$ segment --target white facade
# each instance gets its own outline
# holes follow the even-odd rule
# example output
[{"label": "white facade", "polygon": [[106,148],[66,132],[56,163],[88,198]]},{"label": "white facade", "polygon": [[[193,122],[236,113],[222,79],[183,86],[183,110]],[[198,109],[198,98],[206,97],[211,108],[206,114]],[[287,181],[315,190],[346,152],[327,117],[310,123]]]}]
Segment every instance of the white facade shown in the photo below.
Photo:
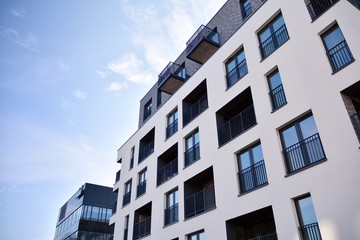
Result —
[{"label": "white facade", "polygon": [[[151,215],[151,232],[142,238],[155,240],[192,239],[189,234],[200,231],[204,232],[199,239],[215,240],[222,239],[248,239],[269,234],[275,229],[278,240],[304,239],[298,229],[302,225],[296,205],[297,198],[310,195],[322,239],[329,240],[345,239],[350,240],[360,239],[360,173],[360,157],[359,140],[350,118],[349,106],[345,106],[341,92],[357,83],[357,87],[352,87],[352,100],[360,99],[360,43],[360,11],[348,1],[340,0],[312,21],[304,0],[268,0],[250,16],[242,26],[225,42],[216,51],[173,95],[167,102],[158,109],[118,151],[118,160],[121,164],[121,176],[114,186],[114,191],[118,191],[117,211],[110,220],[115,226],[114,240],[124,239],[125,217],[129,217],[127,239],[134,239],[134,226],[142,211]],[[323,150],[310,150],[304,138],[301,160],[307,153],[311,163],[306,167],[292,171],[287,169],[284,158],[285,149],[281,132],[294,123],[307,117],[313,115]],[[239,154],[260,142],[266,170],[267,183],[248,191],[241,190],[239,178]],[[242,108],[243,98],[252,100],[257,122],[245,131],[219,146],[218,129],[221,116],[237,107]],[[205,179],[200,173],[206,170],[205,180],[214,184],[216,207],[190,217],[186,217],[185,198],[192,196],[189,189]],[[322,37],[337,24],[341,31],[354,58],[341,69],[332,69]],[[259,33],[281,13],[290,38],[264,59],[259,51]],[[205,79],[208,108],[184,126],[183,121],[184,99],[201,84]],[[248,72],[229,88],[226,83],[226,63],[240,48],[244,50]],[[158,185],[159,157],[177,143],[177,174]],[[286,103],[274,111],[269,96],[270,89],[267,78],[274,69],[278,69],[286,98]],[[166,207],[166,193],[178,188],[178,221],[164,227],[164,211]],[[200,159],[185,167],[186,138],[195,130],[199,131]],[[139,164],[140,141],[154,128],[154,151]],[[174,109],[178,109],[178,131],[166,139],[167,117]],[[136,197],[139,174],[146,169],[146,191],[142,196]],[[132,180],[130,203],[123,206],[123,197],[125,193],[125,183]],[[131,150],[134,146],[134,166],[130,169]],[[241,99],[232,106],[226,105],[237,96]],[[247,96],[250,87],[252,97]],[[265,208],[266,212],[255,212]],[[319,239],[316,232],[313,239]],[[239,4],[237,0],[228,0]],[[230,106],[225,111],[223,106]]]}]

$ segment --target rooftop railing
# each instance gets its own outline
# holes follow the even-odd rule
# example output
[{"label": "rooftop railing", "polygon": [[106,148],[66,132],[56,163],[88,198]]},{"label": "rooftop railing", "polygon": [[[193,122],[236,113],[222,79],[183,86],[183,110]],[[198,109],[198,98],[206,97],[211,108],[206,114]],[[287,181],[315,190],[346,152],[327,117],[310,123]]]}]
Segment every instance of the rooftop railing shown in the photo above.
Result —
[{"label": "rooftop railing", "polygon": [[184,67],[172,62],[170,62],[163,70],[159,75],[158,78],[158,86],[162,85],[171,75],[175,75],[185,81],[187,77],[185,72],[185,68]]}]

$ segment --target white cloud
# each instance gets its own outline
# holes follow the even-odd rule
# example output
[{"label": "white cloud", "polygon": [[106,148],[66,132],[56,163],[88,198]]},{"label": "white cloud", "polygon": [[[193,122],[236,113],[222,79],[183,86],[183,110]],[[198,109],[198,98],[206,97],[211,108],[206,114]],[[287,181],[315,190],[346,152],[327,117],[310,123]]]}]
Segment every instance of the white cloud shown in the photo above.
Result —
[{"label": "white cloud", "polygon": [[128,86],[127,83],[128,82],[121,82],[123,83],[117,82],[112,82],[106,89],[106,91],[119,91]]},{"label": "white cloud", "polygon": [[72,109],[74,108],[74,104],[71,102],[66,100],[62,100],[61,107],[64,109],[69,110],[67,109]]},{"label": "white cloud", "polygon": [[67,64],[65,63],[63,59],[57,59],[56,62],[56,64],[58,68],[62,73],[66,73],[70,71],[71,67]]},{"label": "white cloud", "polygon": [[78,98],[83,100],[87,98],[87,94],[85,92],[78,90],[77,90],[73,92],[73,95]]},{"label": "white cloud", "polygon": [[8,11],[12,16],[17,17],[24,17],[26,12],[24,9],[16,8],[10,8]]},{"label": "white cloud", "polygon": [[32,50],[36,50],[37,49],[33,47],[38,44],[38,38],[31,33],[27,34],[24,38],[17,30],[11,28],[7,28],[3,26],[0,26],[0,36],[1,36],[8,39],[13,42],[13,43],[25,48]]},{"label": "white cloud", "polygon": [[107,68],[113,72],[122,75],[130,82],[138,84],[151,84],[155,82],[156,80],[155,76],[149,72],[144,69],[145,67],[142,61],[134,54],[125,54],[125,55],[119,58],[119,59],[109,63],[108,64]]},{"label": "white cloud", "polygon": [[108,76],[111,72],[107,69],[97,69],[95,70],[99,78],[104,78]]}]

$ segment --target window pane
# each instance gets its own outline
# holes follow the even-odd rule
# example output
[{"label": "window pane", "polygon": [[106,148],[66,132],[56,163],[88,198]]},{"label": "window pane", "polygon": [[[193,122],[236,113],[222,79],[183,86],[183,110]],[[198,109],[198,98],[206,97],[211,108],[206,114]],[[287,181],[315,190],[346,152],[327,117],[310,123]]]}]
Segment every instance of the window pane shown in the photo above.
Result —
[{"label": "window pane", "polygon": [[99,207],[93,207],[92,210],[91,219],[96,220],[98,219],[99,211]]},{"label": "window pane", "polygon": [[323,39],[327,50],[329,50],[331,49],[344,40],[344,37],[339,27],[337,27],[332,30],[324,35]]},{"label": "window pane", "polygon": [[315,212],[311,198],[312,197],[308,197],[303,199],[298,200],[298,206],[300,211],[299,216],[300,220],[302,225],[306,225],[308,224],[317,222]]},{"label": "window pane", "polygon": [[240,156],[240,166],[239,166],[241,170],[246,169],[244,168],[250,167],[251,163],[250,158],[249,151],[247,151],[243,153]]},{"label": "window pane", "polygon": [[275,20],[272,25],[273,25],[274,32],[276,32],[279,28],[285,24],[284,20],[282,16],[281,16]]},{"label": "window pane", "polygon": [[282,132],[282,138],[285,146],[284,147],[284,148],[288,148],[288,147],[293,145],[299,142],[298,136],[297,135],[295,126],[291,126],[291,127],[283,131]]},{"label": "window pane", "polygon": [[205,240],[205,237],[204,232],[203,232],[199,234],[199,240]]},{"label": "window pane", "polygon": [[263,160],[264,159],[263,157],[261,145],[260,144],[256,146],[252,149],[254,164]]},{"label": "window pane", "polygon": [[318,133],[315,122],[313,116],[311,116],[303,120],[299,123],[300,125],[301,130],[303,137],[303,139],[305,139],[317,133]]},{"label": "window pane", "polygon": [[233,60],[229,61],[226,66],[227,68],[227,72],[229,72],[234,69],[236,65],[235,60],[234,58]]},{"label": "window pane", "polygon": [[268,79],[270,88],[270,90],[272,90],[279,86],[280,84],[281,86],[281,80],[279,72],[276,69],[276,72],[275,72],[270,75],[269,75]]}]

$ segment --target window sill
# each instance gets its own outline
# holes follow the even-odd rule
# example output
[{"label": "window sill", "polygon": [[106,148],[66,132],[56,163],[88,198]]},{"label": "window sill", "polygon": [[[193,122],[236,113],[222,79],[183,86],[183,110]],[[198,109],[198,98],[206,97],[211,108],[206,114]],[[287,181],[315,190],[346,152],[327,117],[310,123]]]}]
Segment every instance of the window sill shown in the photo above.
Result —
[{"label": "window sill", "polygon": [[320,164],[328,160],[327,159],[326,156],[324,159],[320,160],[319,160],[304,167],[296,170],[292,172],[288,173],[283,177],[286,177],[284,178],[289,177],[293,175],[308,169]]}]

